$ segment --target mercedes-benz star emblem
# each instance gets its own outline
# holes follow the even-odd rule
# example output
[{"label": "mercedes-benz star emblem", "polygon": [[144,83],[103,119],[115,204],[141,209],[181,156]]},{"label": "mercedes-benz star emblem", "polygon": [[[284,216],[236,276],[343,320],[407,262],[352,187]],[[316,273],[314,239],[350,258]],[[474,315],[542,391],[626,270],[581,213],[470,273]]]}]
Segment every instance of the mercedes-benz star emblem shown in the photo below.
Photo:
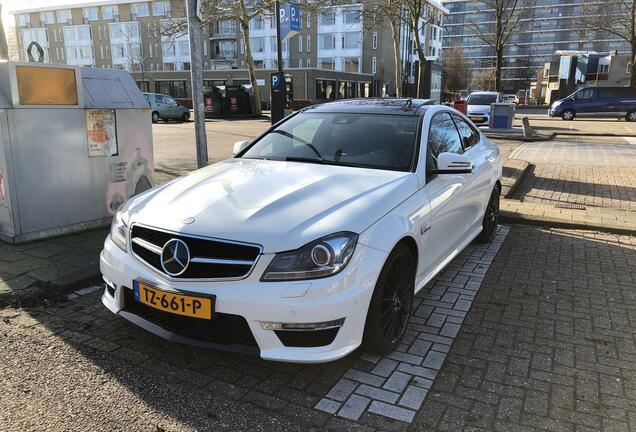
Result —
[{"label": "mercedes-benz star emblem", "polygon": [[161,264],[164,271],[171,276],[178,276],[184,273],[188,266],[190,261],[190,252],[186,243],[179,239],[172,239],[164,244],[161,256]]}]

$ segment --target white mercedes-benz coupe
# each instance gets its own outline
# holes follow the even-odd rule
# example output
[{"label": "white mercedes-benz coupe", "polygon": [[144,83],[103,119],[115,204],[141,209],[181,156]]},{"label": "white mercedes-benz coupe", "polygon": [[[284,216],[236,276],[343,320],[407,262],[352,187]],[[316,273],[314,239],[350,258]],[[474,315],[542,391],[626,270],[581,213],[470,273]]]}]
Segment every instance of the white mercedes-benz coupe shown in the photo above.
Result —
[{"label": "white mercedes-benz coupe", "polygon": [[196,171],[130,199],[116,215],[101,255],[101,270],[107,286],[101,301],[114,313],[165,339],[196,346],[259,354],[263,359],[294,362],[327,362],[346,356],[362,344],[372,352],[387,353],[395,348],[406,328],[415,294],[472,241],[489,242],[495,233],[499,208],[501,166],[499,150],[465,116],[452,109],[422,100],[392,99],[336,101],[306,108],[284,119],[254,140],[235,143],[234,157]]}]

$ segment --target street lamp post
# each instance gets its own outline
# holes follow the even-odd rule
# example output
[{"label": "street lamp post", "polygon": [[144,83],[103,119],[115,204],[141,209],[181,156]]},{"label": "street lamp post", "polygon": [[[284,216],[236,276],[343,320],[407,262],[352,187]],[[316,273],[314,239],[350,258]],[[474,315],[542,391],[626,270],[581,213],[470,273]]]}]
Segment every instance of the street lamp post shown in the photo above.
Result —
[{"label": "street lamp post", "polygon": [[198,15],[199,5],[200,0],[186,0],[190,51],[190,60],[192,100],[194,114],[197,161],[197,168],[202,168],[208,164],[207,138],[205,127],[205,115],[203,93],[203,71],[201,21]]}]

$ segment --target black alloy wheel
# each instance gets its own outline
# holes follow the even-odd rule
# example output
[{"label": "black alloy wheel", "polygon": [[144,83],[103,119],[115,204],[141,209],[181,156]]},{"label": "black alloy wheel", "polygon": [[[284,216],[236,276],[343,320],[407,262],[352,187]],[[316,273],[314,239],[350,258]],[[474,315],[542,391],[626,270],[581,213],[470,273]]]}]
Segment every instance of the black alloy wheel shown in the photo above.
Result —
[{"label": "black alloy wheel", "polygon": [[364,344],[367,350],[380,354],[386,354],[392,352],[397,346],[405,331],[412,312],[416,263],[411,251],[405,244],[401,243],[392,251],[384,265],[377,282],[368,312],[365,328],[365,337]]},{"label": "black alloy wheel", "polygon": [[495,237],[497,228],[499,215],[500,193],[499,187],[498,185],[494,187],[488,203],[486,209],[482,223],[482,232],[477,236],[476,241],[478,243],[490,243]]}]

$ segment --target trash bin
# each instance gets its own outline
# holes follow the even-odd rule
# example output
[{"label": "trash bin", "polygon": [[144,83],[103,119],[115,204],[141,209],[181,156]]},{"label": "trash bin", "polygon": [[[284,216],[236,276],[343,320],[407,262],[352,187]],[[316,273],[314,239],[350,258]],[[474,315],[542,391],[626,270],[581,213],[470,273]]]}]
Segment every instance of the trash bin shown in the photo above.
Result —
[{"label": "trash bin", "polygon": [[3,62],[0,66],[0,239],[11,242],[22,242],[107,225],[119,206],[131,196],[153,186],[154,163],[152,141],[151,114],[148,103],[127,71],[29,63]]},{"label": "trash bin", "polygon": [[489,121],[489,128],[494,129],[510,129],[512,128],[515,112],[515,103],[491,103],[491,109]]},{"label": "trash bin", "polygon": [[240,85],[221,85],[204,88],[204,96],[205,114],[206,118],[245,117],[251,117],[255,116],[255,107],[254,92],[252,86],[248,84]]},{"label": "trash bin", "polygon": [[467,104],[465,100],[457,100],[453,101],[453,108],[464,114],[468,113],[467,112]]}]

